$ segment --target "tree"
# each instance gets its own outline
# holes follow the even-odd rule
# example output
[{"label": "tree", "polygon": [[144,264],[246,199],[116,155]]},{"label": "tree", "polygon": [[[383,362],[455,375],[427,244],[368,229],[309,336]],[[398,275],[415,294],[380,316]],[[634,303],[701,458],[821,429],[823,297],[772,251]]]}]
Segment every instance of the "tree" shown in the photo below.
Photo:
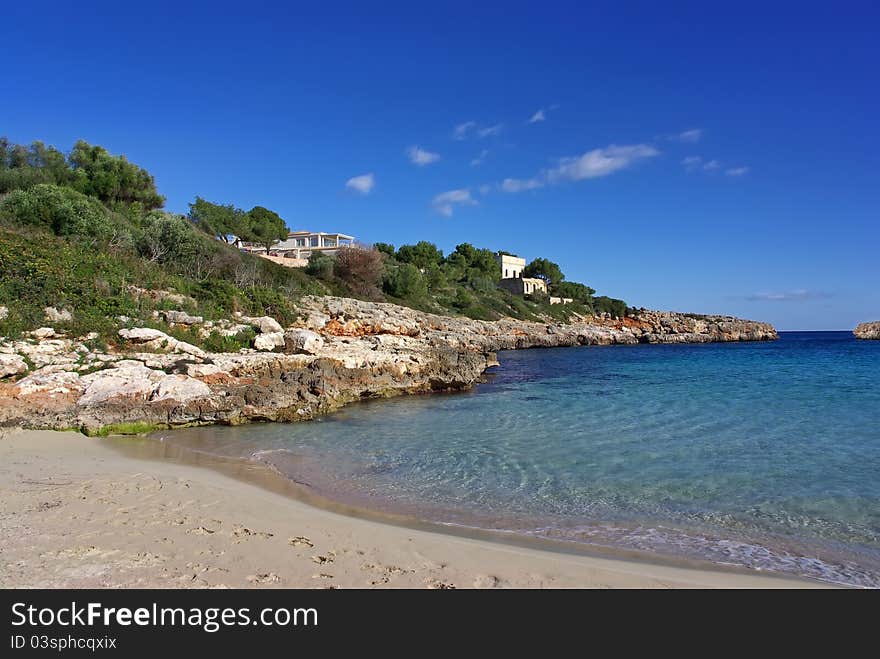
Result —
[{"label": "tree", "polygon": [[154,178],[144,169],[130,162],[123,156],[113,156],[103,147],[91,145],[81,139],[75,145],[68,158],[68,164],[74,175],[74,180],[71,186],[87,195],[96,197],[112,208],[135,205],[146,211],[157,209],[163,207],[164,199],[156,190]]},{"label": "tree", "polygon": [[479,276],[487,277],[496,282],[500,279],[500,272],[495,253],[487,249],[479,249],[468,243],[464,243],[456,246],[455,252],[448,257],[446,261],[454,269],[459,270],[463,264],[465,271],[461,278],[472,279]]},{"label": "tree", "polygon": [[399,248],[396,255],[398,260],[404,263],[410,263],[421,269],[441,263],[443,259],[443,253],[432,243],[425,241],[421,241],[414,245],[404,245]]},{"label": "tree", "polygon": [[333,276],[334,263],[334,259],[326,254],[321,252],[316,251],[311,254],[304,270],[306,274],[325,280],[329,280]]},{"label": "tree", "polygon": [[72,185],[76,177],[73,171],[69,169],[64,153],[52,147],[46,147],[42,142],[36,141],[29,147],[10,143],[4,136],[0,141],[0,193],[8,192],[18,189],[28,189],[39,184]]},{"label": "tree", "polygon": [[277,213],[260,206],[256,206],[247,213],[247,223],[248,229],[247,238],[265,248],[267,255],[274,243],[287,237],[289,231],[284,221]]},{"label": "tree", "polygon": [[600,313],[605,312],[621,318],[625,317],[627,312],[627,305],[623,300],[611,298],[604,296],[599,296],[593,300],[595,312]]},{"label": "tree", "polygon": [[197,196],[194,203],[189,204],[189,218],[194,224],[208,234],[229,243],[232,236],[247,240],[250,230],[247,213],[231,205],[223,205],[215,204]]},{"label": "tree", "polygon": [[59,236],[85,236],[102,240],[109,240],[115,231],[108,210],[98,201],[69,188],[50,184],[39,184],[25,190],[21,189],[12,191],[0,200],[0,218],[13,221],[17,224],[34,226],[49,230]]},{"label": "tree", "polygon": [[417,267],[411,263],[403,263],[390,269],[385,275],[383,282],[383,288],[386,293],[398,298],[415,300],[425,298],[428,291],[425,278]]},{"label": "tree", "polygon": [[352,294],[369,299],[381,299],[379,288],[384,269],[384,256],[375,249],[356,246],[344,246],[337,251],[334,272],[341,282],[345,284]]},{"label": "tree", "polygon": [[558,264],[543,258],[536,258],[523,269],[523,277],[528,278],[538,278],[544,280],[550,289],[564,280],[564,276]]},{"label": "tree", "polygon": [[590,304],[592,300],[592,296],[597,291],[581,283],[575,282],[562,281],[554,285],[554,292],[557,296],[565,298],[570,298],[578,302],[585,304]]},{"label": "tree", "polygon": [[137,242],[138,251],[145,258],[153,262],[162,263],[174,263],[179,267],[183,266],[184,259],[192,258],[199,250],[199,237],[189,222],[182,216],[154,210],[143,219],[143,232]]},{"label": "tree", "polygon": [[393,244],[378,242],[373,245],[373,248],[389,257],[395,257],[395,248]]}]

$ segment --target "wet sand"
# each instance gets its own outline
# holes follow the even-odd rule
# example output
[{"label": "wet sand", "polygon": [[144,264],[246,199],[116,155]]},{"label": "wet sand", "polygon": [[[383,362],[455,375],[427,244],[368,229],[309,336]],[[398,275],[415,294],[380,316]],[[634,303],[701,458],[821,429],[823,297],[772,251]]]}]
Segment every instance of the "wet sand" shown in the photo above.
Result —
[{"label": "wet sand", "polygon": [[0,444],[0,588],[128,588],[253,588],[276,587],[315,588],[463,588],[504,587],[527,588],[762,588],[823,587],[817,582],[711,567],[685,567],[625,558],[570,554],[430,531],[348,515],[304,502],[249,465],[197,465],[160,457],[161,453],[141,441],[124,448],[125,440],[102,440],[71,433],[5,429]]}]

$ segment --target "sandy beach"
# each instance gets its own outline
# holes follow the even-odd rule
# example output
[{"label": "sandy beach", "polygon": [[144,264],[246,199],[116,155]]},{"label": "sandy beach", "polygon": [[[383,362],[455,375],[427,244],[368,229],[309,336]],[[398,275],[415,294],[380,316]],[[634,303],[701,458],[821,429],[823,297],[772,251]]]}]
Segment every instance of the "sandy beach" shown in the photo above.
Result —
[{"label": "sandy beach", "polygon": [[215,470],[168,460],[135,458],[103,441],[73,433],[5,429],[0,442],[0,587],[6,588],[132,588],[254,588],[277,587],[318,588],[479,588],[490,587],[542,588],[819,587],[819,583],[745,572],[689,568],[624,559],[566,554],[420,530],[339,514]]}]

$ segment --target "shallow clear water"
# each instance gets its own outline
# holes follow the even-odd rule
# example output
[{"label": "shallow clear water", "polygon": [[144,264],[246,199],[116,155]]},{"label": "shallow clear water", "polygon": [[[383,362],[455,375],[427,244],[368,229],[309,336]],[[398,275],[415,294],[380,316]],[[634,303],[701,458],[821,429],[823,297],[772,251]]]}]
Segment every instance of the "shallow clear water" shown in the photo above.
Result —
[{"label": "shallow clear water", "polygon": [[428,520],[608,546],[643,550],[804,575],[852,585],[880,585],[880,342],[856,341],[850,333],[783,333],[777,342],[693,345],[596,347],[503,352],[489,382],[470,393],[412,397],[356,405],[313,423],[194,429],[163,433],[166,440],[198,450],[261,460],[326,495],[364,506],[416,515]]}]

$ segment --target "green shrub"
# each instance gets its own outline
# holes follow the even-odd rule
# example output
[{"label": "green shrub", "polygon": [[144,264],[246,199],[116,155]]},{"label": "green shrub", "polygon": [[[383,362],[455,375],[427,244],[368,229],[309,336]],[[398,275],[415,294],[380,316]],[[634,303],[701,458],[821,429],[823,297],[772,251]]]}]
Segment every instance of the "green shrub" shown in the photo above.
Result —
[{"label": "green shrub", "polygon": [[25,190],[15,190],[6,195],[0,202],[0,219],[9,223],[46,229],[60,236],[82,236],[106,241],[113,235],[114,229],[109,212],[100,202],[72,189],[51,184],[39,184]]},{"label": "green shrub", "polygon": [[152,262],[163,263],[175,262],[181,265],[184,260],[194,257],[199,251],[200,243],[199,236],[192,225],[182,216],[159,211],[154,211],[145,216],[142,222],[142,232],[137,241],[137,249],[142,257]]},{"label": "green shrub", "polygon": [[428,292],[427,283],[424,277],[417,267],[409,262],[388,268],[383,280],[383,291],[399,299],[422,299],[426,297]]},{"label": "green shrub", "polygon": [[224,336],[215,331],[210,334],[203,342],[203,347],[210,352],[237,352],[244,348],[249,348],[252,344],[256,334],[254,329],[249,327],[233,336]]},{"label": "green shrub", "polygon": [[308,263],[305,268],[305,274],[325,280],[329,280],[333,277],[334,260],[332,257],[320,252],[313,252],[310,256]]}]

